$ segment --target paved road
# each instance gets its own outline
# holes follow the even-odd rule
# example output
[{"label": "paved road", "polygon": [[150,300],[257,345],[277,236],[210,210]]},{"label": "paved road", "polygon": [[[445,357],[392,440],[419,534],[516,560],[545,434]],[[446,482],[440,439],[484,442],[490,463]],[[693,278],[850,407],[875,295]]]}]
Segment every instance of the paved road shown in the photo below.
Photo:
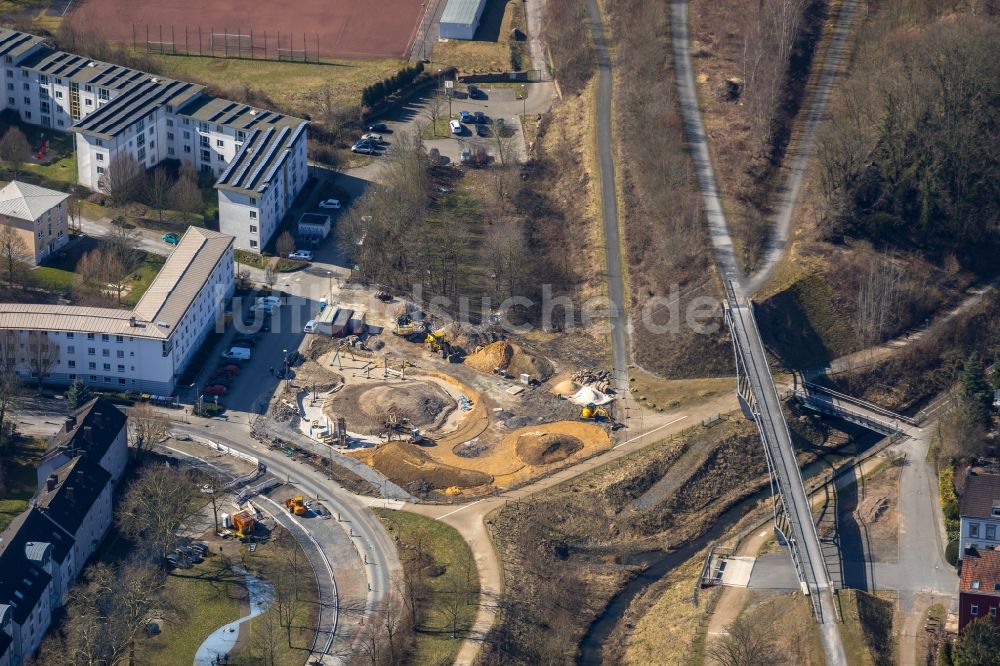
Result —
[{"label": "paved road", "polygon": [[622,261],[622,244],[620,236],[614,155],[612,107],[613,79],[612,63],[601,15],[597,0],[587,0],[588,22],[595,49],[598,68],[597,112],[597,151],[603,225],[608,292],[611,308],[611,347],[615,385],[620,394],[627,395],[628,383],[627,320],[625,309]]},{"label": "paved road", "polygon": [[[334,650],[343,657],[350,653],[350,645],[357,633],[357,627],[366,612],[384,604],[392,588],[393,577],[401,570],[395,545],[379,521],[367,507],[370,503],[358,498],[307,465],[291,462],[282,452],[271,450],[248,438],[245,426],[207,419],[193,419],[192,423],[173,423],[170,429],[221,443],[234,449],[257,457],[268,466],[269,472],[297,486],[310,498],[319,499],[339,520],[321,521],[324,525],[341,527],[340,539],[330,536],[331,548],[323,548],[329,557],[335,577],[341,570],[351,576],[351,572],[357,570],[357,559],[361,559],[369,589],[362,594],[359,602],[346,613],[343,602],[339,606],[341,613]],[[344,576],[340,576],[338,586],[343,596]],[[353,545],[354,551],[344,546],[345,542]],[[308,521],[299,521],[304,527]]]}]

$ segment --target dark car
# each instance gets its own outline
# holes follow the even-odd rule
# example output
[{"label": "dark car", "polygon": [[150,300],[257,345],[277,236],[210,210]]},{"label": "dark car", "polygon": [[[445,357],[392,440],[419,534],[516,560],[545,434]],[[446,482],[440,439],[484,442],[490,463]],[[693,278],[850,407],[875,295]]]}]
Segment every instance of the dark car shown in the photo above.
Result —
[{"label": "dark car", "polygon": [[473,113],[474,122],[477,124],[481,124],[488,123],[489,120],[483,111],[477,111]]},{"label": "dark car", "polygon": [[256,345],[256,340],[254,337],[246,336],[239,336],[235,338],[231,346],[235,347],[252,348]]},{"label": "dark car", "polygon": [[468,97],[472,99],[486,99],[487,97],[485,93],[481,89],[474,85],[469,85],[467,89]]},{"label": "dark car", "polygon": [[488,137],[490,133],[488,125],[482,124],[476,124],[476,132],[478,136],[483,137]]},{"label": "dark car", "polygon": [[243,322],[243,326],[253,332],[266,332],[270,330],[266,320],[257,320],[254,315],[251,314],[244,317]]},{"label": "dark car", "polygon": [[199,554],[203,557],[207,555],[209,551],[209,547],[206,543],[200,542],[195,542],[190,545],[190,548],[192,548],[199,552]]},{"label": "dark car", "polygon": [[375,123],[368,126],[368,132],[386,132],[388,129],[386,123]]}]

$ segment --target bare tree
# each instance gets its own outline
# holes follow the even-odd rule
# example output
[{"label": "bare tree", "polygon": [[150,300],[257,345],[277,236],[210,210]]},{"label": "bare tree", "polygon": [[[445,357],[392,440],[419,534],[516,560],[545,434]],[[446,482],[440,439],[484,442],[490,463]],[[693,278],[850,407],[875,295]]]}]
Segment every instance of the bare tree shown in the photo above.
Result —
[{"label": "bare tree", "polygon": [[31,155],[31,146],[22,131],[17,126],[10,126],[0,141],[0,158],[9,163],[12,171],[14,181],[18,177],[21,165],[29,159]]},{"label": "bare tree", "polygon": [[170,189],[170,197],[171,205],[182,214],[182,220],[186,223],[189,221],[191,214],[200,209],[203,205],[203,201],[201,192],[195,181],[183,174]]},{"label": "bare tree", "polygon": [[113,206],[118,207],[135,200],[143,190],[145,175],[143,167],[134,156],[124,151],[119,151],[111,160],[99,183],[100,190],[107,194]]},{"label": "bare tree", "polygon": [[277,614],[279,623],[285,631],[288,648],[292,648],[292,629],[301,608],[302,603],[298,598],[298,580],[287,565],[280,568],[277,574],[272,581],[274,589],[274,610]]},{"label": "bare tree", "polygon": [[119,527],[125,535],[150,547],[161,561],[172,548],[176,540],[175,532],[182,523],[198,511],[200,494],[190,473],[156,465],[147,469],[128,487],[119,505],[117,520]]},{"label": "bare tree", "polygon": [[70,196],[67,200],[66,204],[69,227],[72,230],[82,231],[82,225],[81,221],[83,204],[83,200],[77,196]]},{"label": "bare tree", "polygon": [[140,403],[128,411],[128,434],[129,444],[140,456],[166,437],[170,421],[166,415],[148,403]]},{"label": "bare tree", "polygon": [[268,287],[272,290],[277,280],[277,276],[272,266],[269,263],[264,270],[264,280]]},{"label": "bare tree", "polygon": [[60,346],[48,338],[48,331],[30,330],[27,337],[28,364],[33,376],[37,377],[38,389],[40,393],[45,380],[49,375],[53,366],[58,362]]},{"label": "bare tree", "polygon": [[143,258],[143,252],[140,248],[142,239],[140,234],[129,226],[124,219],[118,218],[110,227],[103,237],[104,249],[109,253],[124,267],[126,271],[130,271]]},{"label": "bare tree", "polygon": [[158,211],[159,220],[162,222],[163,218],[163,212],[169,203],[172,180],[164,167],[158,167],[153,172],[147,183],[146,190],[146,196],[149,203],[152,207]]},{"label": "bare tree", "polygon": [[278,255],[282,257],[287,257],[295,248],[295,242],[290,232],[284,231],[279,236],[276,242],[276,250]]},{"label": "bare tree", "polygon": [[448,587],[444,592],[445,597],[438,610],[453,638],[458,638],[460,629],[466,616],[467,597],[468,591],[465,585],[464,579],[458,576],[453,576]]},{"label": "bare tree", "polygon": [[76,285],[86,291],[106,296],[108,292],[113,292],[119,305],[122,301],[122,297],[128,284],[128,279],[131,274],[131,266],[124,264],[120,253],[114,251],[107,247],[103,247],[86,253],[79,261],[76,268]]},{"label": "bare tree", "polygon": [[430,121],[432,132],[432,137],[437,139],[437,131],[438,121],[444,116],[447,103],[441,92],[440,87],[434,89],[434,91],[429,97],[426,104],[427,114]]},{"label": "bare tree", "polygon": [[778,657],[778,650],[773,638],[773,627],[755,622],[744,613],[730,624],[725,635],[711,642],[705,649],[706,655],[722,666],[768,666],[781,661]]},{"label": "bare tree", "polygon": [[516,160],[515,148],[516,144],[515,137],[515,130],[507,126],[502,118],[497,118],[493,123],[491,131],[491,138],[496,150],[496,158],[498,163],[502,166],[508,166],[513,164]]},{"label": "bare tree", "polygon": [[20,382],[13,367],[0,367],[0,451],[6,455],[9,451],[10,445],[15,427],[14,421],[8,417],[20,388]]},{"label": "bare tree", "polygon": [[14,286],[15,281],[24,270],[26,266],[33,258],[28,244],[13,226],[7,224],[0,226],[0,261],[10,287]]},{"label": "bare tree", "polygon": [[881,341],[899,319],[900,315],[901,284],[904,276],[904,271],[891,257],[879,256],[878,260],[873,263],[867,275],[863,277],[858,294],[858,304],[855,327],[863,347],[867,348]]},{"label": "bare tree", "polygon": [[250,642],[250,646],[255,658],[256,662],[262,666],[276,666],[279,648],[278,644],[281,628],[279,623],[273,612],[266,612],[254,622]]}]

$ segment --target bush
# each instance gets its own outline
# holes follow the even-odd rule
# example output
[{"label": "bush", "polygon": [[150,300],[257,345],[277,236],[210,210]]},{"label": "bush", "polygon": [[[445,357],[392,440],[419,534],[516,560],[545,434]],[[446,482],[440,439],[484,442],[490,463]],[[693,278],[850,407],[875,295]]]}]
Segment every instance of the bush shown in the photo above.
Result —
[{"label": "bush", "polygon": [[197,416],[206,417],[212,417],[217,416],[224,412],[225,410],[224,406],[211,402],[202,402],[200,405],[196,404],[192,409],[192,413]]},{"label": "bush", "polygon": [[363,89],[361,98],[362,106],[370,108],[375,107],[391,95],[410,85],[424,70],[423,62],[417,62],[416,64],[404,67],[395,74],[381,81],[371,85]]},{"label": "bush", "polygon": [[949,541],[945,550],[945,558],[949,565],[953,566],[957,566],[959,551],[959,541],[957,538]]}]

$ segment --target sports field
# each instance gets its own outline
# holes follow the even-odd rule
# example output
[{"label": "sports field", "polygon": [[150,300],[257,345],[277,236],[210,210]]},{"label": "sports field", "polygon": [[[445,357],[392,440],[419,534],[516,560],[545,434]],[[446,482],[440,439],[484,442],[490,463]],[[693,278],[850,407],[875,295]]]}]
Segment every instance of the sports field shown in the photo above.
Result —
[{"label": "sports field", "polygon": [[136,44],[141,50],[150,42],[155,49],[198,55],[299,60],[314,60],[318,58],[406,58],[428,2],[424,0],[264,0],[256,2],[243,0],[161,0],[154,2],[138,2],[134,0],[78,0],[71,6],[70,21],[83,32],[98,32],[106,39]]}]

